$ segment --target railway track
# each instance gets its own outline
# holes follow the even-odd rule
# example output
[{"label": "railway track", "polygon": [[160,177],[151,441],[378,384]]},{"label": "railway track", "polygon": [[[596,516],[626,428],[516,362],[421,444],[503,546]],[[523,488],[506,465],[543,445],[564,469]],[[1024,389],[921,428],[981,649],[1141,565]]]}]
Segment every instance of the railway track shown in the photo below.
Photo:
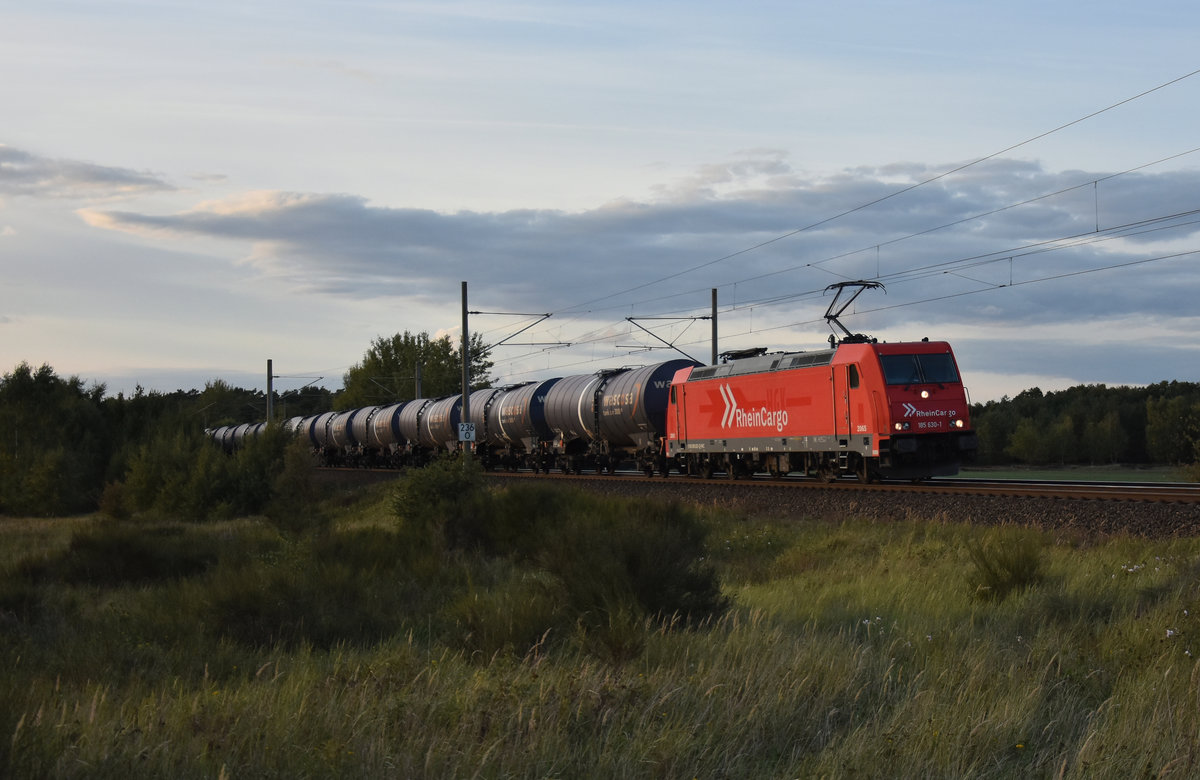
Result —
[{"label": "railway track", "polygon": [[919,494],[1088,500],[1200,504],[1200,483],[1104,483],[1077,481],[1005,480],[955,478],[933,479],[916,484],[902,483],[880,483],[864,484],[852,479],[847,479],[826,483],[804,478],[773,479],[768,477],[757,477],[730,481],[718,477],[708,481],[674,475],[668,478],[646,477],[636,472],[620,472],[615,475],[571,475],[561,474],[539,475],[527,472],[490,472],[493,477],[521,479],[587,480],[608,481],[617,479],[659,484],[676,483],[683,485],[714,485],[727,484],[763,488],[876,492],[915,495]]},{"label": "railway track", "polygon": [[[524,481],[572,485],[608,496],[630,499],[678,500],[709,507],[723,507],[742,515],[793,519],[863,517],[880,520],[941,519],[978,525],[1015,524],[1078,534],[1128,535],[1149,538],[1172,537],[1200,537],[1200,484],[1113,483],[947,478],[916,484],[899,483],[863,484],[849,478],[826,484],[802,478],[700,479],[676,475],[648,478],[639,473],[566,475],[492,471],[486,477],[498,484],[512,484]],[[322,479],[347,484],[397,479],[399,471],[352,469],[320,469]]]},{"label": "railway track", "polygon": [[1104,483],[1079,481],[1031,480],[991,480],[958,478],[932,481],[915,487],[932,492],[947,489],[966,495],[1020,496],[1068,499],[1159,502],[1195,504],[1200,502],[1200,483]]}]

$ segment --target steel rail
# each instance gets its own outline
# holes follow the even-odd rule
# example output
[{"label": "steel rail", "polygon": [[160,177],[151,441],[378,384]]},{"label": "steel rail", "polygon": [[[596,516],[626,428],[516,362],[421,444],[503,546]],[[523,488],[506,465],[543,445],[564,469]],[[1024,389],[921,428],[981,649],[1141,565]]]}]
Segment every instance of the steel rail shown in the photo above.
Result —
[{"label": "steel rail", "polygon": [[647,477],[636,472],[620,472],[615,475],[586,474],[582,475],[553,474],[539,475],[529,472],[488,472],[492,475],[522,478],[549,478],[563,480],[601,480],[626,479],[656,483],[745,485],[765,488],[846,490],[853,491],[892,492],[899,494],[973,495],[1000,497],[1035,497],[1039,498],[1168,503],[1200,503],[1200,484],[1182,483],[1104,483],[1024,480],[936,479],[917,483],[889,482],[864,484],[853,479],[841,479],[826,483],[802,477],[774,478],[759,476],[746,479],[728,480],[718,476],[708,480],[679,475]]},{"label": "steel rail", "polygon": [[[817,489],[855,491],[890,492],[900,494],[921,494],[1035,498],[1193,504],[1200,503],[1200,483],[1116,483],[1046,480],[992,480],[969,478],[938,478],[915,483],[899,482],[863,483],[847,477],[827,483],[803,477],[772,478],[764,475],[731,480],[719,475],[707,480],[683,475],[645,477],[641,472],[625,471],[607,475],[595,474],[570,475],[561,473],[541,474],[528,471],[497,471],[484,472],[486,476],[500,478],[580,481],[585,480],[629,480],[650,483],[679,485],[720,484],[787,489]],[[344,474],[347,479],[370,480],[397,476],[399,472],[389,469],[371,469],[340,467],[327,467],[318,470],[331,475]]]}]

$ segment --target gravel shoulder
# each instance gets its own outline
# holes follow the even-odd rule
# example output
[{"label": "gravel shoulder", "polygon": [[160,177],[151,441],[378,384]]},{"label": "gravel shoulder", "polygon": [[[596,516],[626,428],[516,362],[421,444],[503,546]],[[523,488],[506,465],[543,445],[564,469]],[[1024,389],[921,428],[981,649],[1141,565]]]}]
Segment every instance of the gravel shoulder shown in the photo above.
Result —
[{"label": "gravel shoulder", "polygon": [[853,517],[890,521],[917,519],[985,525],[1009,524],[1093,535],[1124,535],[1151,538],[1200,536],[1200,504],[1188,504],[982,496],[965,496],[818,488],[786,489],[724,482],[677,479],[654,482],[608,477],[571,479],[570,485],[606,495],[683,501],[702,506],[716,506],[755,516],[800,520],[810,519],[831,520]]}]

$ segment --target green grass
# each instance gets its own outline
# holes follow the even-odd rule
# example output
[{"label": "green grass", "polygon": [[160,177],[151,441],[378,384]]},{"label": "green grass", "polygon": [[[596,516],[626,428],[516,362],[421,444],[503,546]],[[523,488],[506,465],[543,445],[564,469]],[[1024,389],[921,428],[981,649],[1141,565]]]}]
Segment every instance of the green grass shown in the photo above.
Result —
[{"label": "green grass", "polygon": [[[93,582],[79,572],[112,524],[94,517],[60,521],[0,520],[0,771],[6,777],[240,776],[559,777],[1189,777],[1200,771],[1200,611],[1200,540],[1095,539],[1005,526],[980,529],[943,521],[875,522],[870,518],[765,520],[696,509],[708,532],[704,561],[713,566],[733,606],[688,626],[647,612],[635,599],[605,613],[605,625],[564,610],[572,587],[569,555],[555,563],[525,552],[415,551],[398,530],[388,493],[375,488],[330,508],[332,530],[300,536],[282,534],[258,518],[213,524],[132,526],[161,541],[161,560],[184,562],[175,573],[130,554],[145,576],[111,565]],[[495,545],[520,545],[520,519],[550,508],[572,513],[590,546],[604,546],[592,523],[603,512],[626,534],[653,519],[631,505],[540,493],[491,505],[504,519],[498,532],[479,517],[470,522]],[[1015,586],[982,597],[980,585],[1009,577]],[[627,544],[614,554],[637,557]]]},{"label": "green grass", "polygon": [[1131,466],[1109,465],[1103,466],[1030,467],[970,467],[962,469],[957,476],[961,478],[1013,479],[1020,480],[1063,480],[1109,482],[1166,482],[1195,481],[1183,469],[1164,466]]}]

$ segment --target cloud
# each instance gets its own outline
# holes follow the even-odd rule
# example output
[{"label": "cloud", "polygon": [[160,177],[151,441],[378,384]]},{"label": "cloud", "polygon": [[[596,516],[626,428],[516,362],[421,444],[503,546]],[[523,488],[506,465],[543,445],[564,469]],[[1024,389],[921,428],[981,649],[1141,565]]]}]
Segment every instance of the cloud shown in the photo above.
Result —
[{"label": "cloud", "polygon": [[[884,323],[912,317],[905,307],[921,302],[926,318],[1037,323],[1101,311],[1111,316],[1150,308],[1162,314],[1191,312],[1199,275],[1195,260],[1154,260],[1155,241],[1194,248],[1200,172],[1139,173],[1107,179],[1106,174],[1049,171],[1027,160],[994,160],[892,196],[947,169],[915,164],[847,170],[818,178],[792,170],[782,153],[766,151],[721,165],[705,166],[644,202],[620,201],[582,212],[522,209],[499,212],[445,212],[378,206],[355,195],[261,191],[199,204],[191,210],[169,215],[90,209],[79,212],[91,226],[134,233],[234,240],[251,246],[240,260],[267,278],[345,298],[443,298],[465,278],[477,292],[529,310],[550,310],[615,295],[603,304],[638,308],[638,314],[707,302],[706,287],[722,287],[722,300],[760,306],[764,317],[796,318],[796,303],[819,298],[826,284],[845,279],[880,278],[888,285],[888,298],[876,318]],[[1148,259],[1173,273],[1140,273],[1136,287],[1090,272]],[[804,303],[818,319],[825,301]],[[1040,281],[1054,277],[1077,280],[1052,286]],[[1004,294],[1013,285],[1027,288],[1021,295]]]},{"label": "cloud", "polygon": [[0,143],[0,194],[48,198],[89,198],[123,196],[148,192],[172,191],[176,189],[151,173],[72,160],[47,158]]}]

